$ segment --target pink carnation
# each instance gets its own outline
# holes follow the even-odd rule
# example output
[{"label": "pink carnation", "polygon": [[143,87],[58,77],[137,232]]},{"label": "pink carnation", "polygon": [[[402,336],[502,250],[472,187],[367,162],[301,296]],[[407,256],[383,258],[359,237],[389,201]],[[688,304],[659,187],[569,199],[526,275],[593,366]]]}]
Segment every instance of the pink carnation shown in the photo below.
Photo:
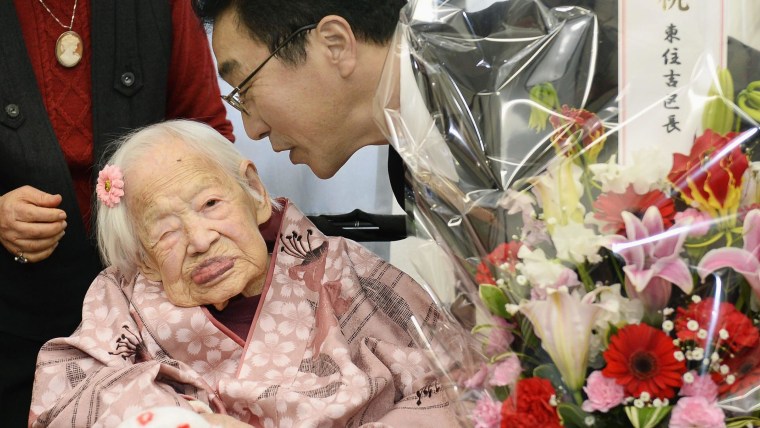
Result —
[{"label": "pink carnation", "polygon": [[119,203],[121,198],[124,194],[123,190],[124,186],[123,176],[119,167],[115,165],[107,165],[99,172],[96,187],[96,193],[99,200],[105,205],[110,208],[114,207]]},{"label": "pink carnation", "polygon": [[484,396],[478,400],[472,412],[472,418],[475,423],[474,428],[499,428],[501,421],[501,411],[502,403],[491,399],[490,397]]},{"label": "pink carnation", "polygon": [[513,325],[509,323],[501,317],[493,316],[492,321],[493,327],[490,329],[488,341],[486,349],[486,354],[490,356],[496,355],[506,351],[514,340],[514,337],[512,333]]},{"label": "pink carnation", "polygon": [[688,208],[683,211],[676,213],[674,218],[677,226],[686,226],[689,228],[688,237],[701,237],[708,233],[713,219],[707,214],[693,208]]},{"label": "pink carnation", "polygon": [[587,412],[600,411],[604,413],[621,404],[625,397],[624,387],[618,384],[615,379],[604,377],[601,371],[594,371],[589,376],[584,390],[588,396],[588,400],[584,401],[582,405],[582,409]]},{"label": "pink carnation", "polygon": [[494,368],[490,384],[496,386],[505,386],[513,384],[517,381],[521,373],[521,366],[518,357],[514,355],[510,355],[510,356],[496,364]]},{"label": "pink carnation", "polygon": [[725,428],[725,415],[722,409],[719,408],[715,402],[710,402],[706,398],[699,396],[681,398],[673,409],[671,415],[669,427],[672,428]]},{"label": "pink carnation", "polygon": [[702,397],[711,402],[716,402],[718,395],[718,387],[709,375],[698,375],[693,370],[692,373],[694,377],[694,381],[690,383],[684,383],[680,390],[679,395],[689,397]]},{"label": "pink carnation", "polygon": [[488,367],[484,362],[480,368],[473,376],[464,381],[464,386],[469,389],[478,389],[482,387],[488,374]]}]

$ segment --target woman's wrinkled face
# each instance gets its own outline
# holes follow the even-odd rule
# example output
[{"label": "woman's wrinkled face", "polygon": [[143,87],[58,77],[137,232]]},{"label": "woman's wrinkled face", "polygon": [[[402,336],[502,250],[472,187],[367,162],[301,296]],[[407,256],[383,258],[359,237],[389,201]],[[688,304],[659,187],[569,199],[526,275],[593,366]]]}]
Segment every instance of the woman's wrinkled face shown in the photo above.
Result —
[{"label": "woman's wrinkled face", "polygon": [[247,295],[260,293],[268,269],[268,256],[265,242],[257,226],[269,217],[272,207],[266,202],[257,202],[231,177],[212,162],[189,150],[180,141],[171,141],[146,153],[136,168],[125,173],[125,195],[130,214],[137,227],[139,239],[147,256],[141,269],[149,279],[161,281],[170,301],[177,306],[184,307],[212,304],[221,310],[229,299],[243,292]]}]

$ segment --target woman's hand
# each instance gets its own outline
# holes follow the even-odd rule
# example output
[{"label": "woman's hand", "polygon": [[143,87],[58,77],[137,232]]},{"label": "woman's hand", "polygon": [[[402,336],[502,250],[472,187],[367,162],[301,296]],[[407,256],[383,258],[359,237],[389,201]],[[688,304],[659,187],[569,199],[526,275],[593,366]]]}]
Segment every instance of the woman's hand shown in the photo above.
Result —
[{"label": "woman's hand", "polygon": [[7,251],[17,257],[21,255],[29,262],[38,262],[50,256],[63,236],[67,225],[65,211],[58,208],[62,200],[61,195],[52,195],[29,186],[23,186],[0,196],[0,242]]},{"label": "woman's hand", "polygon": [[252,428],[252,425],[242,422],[228,415],[216,414],[202,414],[201,416],[207,421],[215,426],[219,426],[225,428]]}]

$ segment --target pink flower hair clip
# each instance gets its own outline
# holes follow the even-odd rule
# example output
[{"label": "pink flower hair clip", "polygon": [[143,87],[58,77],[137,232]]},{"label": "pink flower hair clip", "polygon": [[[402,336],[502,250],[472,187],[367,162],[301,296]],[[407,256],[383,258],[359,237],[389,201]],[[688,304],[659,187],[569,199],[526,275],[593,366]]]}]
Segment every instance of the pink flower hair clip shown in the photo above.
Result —
[{"label": "pink flower hair clip", "polygon": [[96,187],[96,193],[99,200],[110,209],[118,205],[124,193],[123,187],[124,187],[123,175],[119,167],[115,165],[107,165],[99,172]]}]

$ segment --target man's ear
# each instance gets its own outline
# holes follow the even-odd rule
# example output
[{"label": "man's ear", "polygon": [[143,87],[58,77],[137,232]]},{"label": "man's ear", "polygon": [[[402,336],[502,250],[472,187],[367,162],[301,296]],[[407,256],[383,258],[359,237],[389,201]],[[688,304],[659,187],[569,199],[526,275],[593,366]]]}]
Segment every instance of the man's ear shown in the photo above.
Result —
[{"label": "man's ear", "polygon": [[240,166],[240,173],[245,179],[251,189],[260,196],[261,200],[254,202],[256,207],[256,217],[259,225],[267,221],[270,217],[272,212],[272,208],[269,194],[260,179],[255,166],[251,160],[244,160]]},{"label": "man's ear", "polygon": [[339,72],[341,77],[345,78],[351,75],[356,68],[357,62],[357,41],[349,23],[342,17],[335,15],[328,15],[320,20],[315,31],[316,35],[316,43],[324,49],[320,50],[327,55],[328,62],[336,67]]}]

